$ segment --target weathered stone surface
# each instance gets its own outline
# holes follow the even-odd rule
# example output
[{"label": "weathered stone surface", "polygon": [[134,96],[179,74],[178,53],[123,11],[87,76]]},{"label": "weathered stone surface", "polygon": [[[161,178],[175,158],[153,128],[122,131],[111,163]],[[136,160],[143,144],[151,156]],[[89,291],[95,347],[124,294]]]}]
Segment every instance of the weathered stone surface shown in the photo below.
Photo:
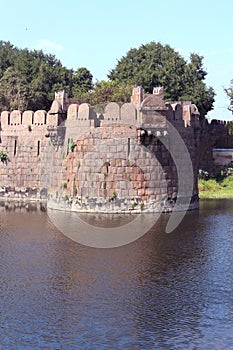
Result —
[{"label": "weathered stone surface", "polygon": [[123,123],[127,123],[131,124],[136,125],[137,121],[137,111],[134,105],[130,103],[126,103],[122,105],[121,110],[121,120]]},{"label": "weathered stone surface", "polygon": [[3,111],[1,114],[1,127],[4,131],[7,127],[8,129],[8,125],[10,124],[10,112],[6,111]]},{"label": "weathered stone surface", "polygon": [[217,166],[225,166],[229,164],[231,162],[233,162],[233,148],[231,149],[220,149],[214,148],[213,151],[213,155],[214,161]]},{"label": "weathered stone surface", "polygon": [[78,125],[80,126],[89,127],[91,126],[90,115],[90,108],[89,104],[85,103],[83,103],[79,106],[78,113]]},{"label": "weathered stone surface", "polygon": [[15,125],[13,126],[20,125],[22,124],[22,115],[21,111],[17,110],[15,110],[11,112],[10,115],[10,125]]},{"label": "weathered stone surface", "polygon": [[55,99],[52,104],[51,108],[49,112],[52,114],[54,114],[61,113],[62,111],[62,105],[60,101],[56,99]]},{"label": "weathered stone surface", "polygon": [[79,105],[77,104],[71,104],[68,108],[67,115],[67,119],[70,120],[70,119],[72,120],[76,120],[78,117],[78,113]]},{"label": "weathered stone surface", "polygon": [[[37,110],[34,114],[34,125],[42,125],[46,124],[46,120],[47,112],[43,110]],[[48,123],[49,125],[51,124],[49,123]]]},{"label": "weathered stone surface", "polygon": [[[22,116],[21,111],[14,111],[10,114],[6,111],[1,113],[1,139],[0,150],[7,153],[9,160],[1,163],[0,172],[1,183],[0,197],[31,198],[38,199],[47,196],[63,208],[66,201],[78,210],[124,211],[132,210],[132,200],[138,208],[140,202],[144,202],[146,210],[157,211],[164,204],[164,210],[170,211],[174,205],[179,191],[184,199],[189,184],[184,182],[183,188],[179,190],[177,170],[174,161],[162,141],[162,137],[170,137],[169,132],[165,135],[168,120],[176,128],[189,150],[194,169],[194,186],[191,207],[198,206],[197,173],[198,168],[213,169],[213,146],[232,148],[233,137],[230,131],[230,125],[217,121],[209,122],[200,120],[197,108],[189,102],[185,103],[164,104],[159,93],[152,96],[146,96],[142,89],[134,90],[133,104],[126,103],[120,108],[118,104],[112,102],[105,107],[104,119],[98,119],[93,109],[87,104],[72,104],[68,107],[68,100],[62,98],[53,103],[50,113],[43,111],[25,111]],[[186,173],[186,162],[183,158],[183,149],[175,138],[169,146],[175,153],[175,158],[179,161],[181,173]],[[64,142],[59,142],[59,130],[64,130]],[[68,110],[65,126],[61,126],[63,114]]]},{"label": "weathered stone surface", "polygon": [[[53,114],[47,113],[46,117],[46,121],[48,126],[57,126],[59,123],[59,119],[58,114]],[[43,118],[43,112],[45,111],[37,111],[40,112],[40,118],[38,115],[38,120],[45,120],[45,114]],[[39,125],[38,123],[37,125]]]},{"label": "weathered stone surface", "polygon": [[104,119],[102,122],[103,126],[104,124],[113,123],[119,123],[120,119],[120,107],[117,103],[113,102],[110,103],[109,102],[105,108]]},{"label": "weathered stone surface", "polygon": [[25,111],[24,113],[23,111],[22,121],[22,125],[26,126],[30,127],[29,126],[31,127],[33,123],[34,112],[32,111]]}]

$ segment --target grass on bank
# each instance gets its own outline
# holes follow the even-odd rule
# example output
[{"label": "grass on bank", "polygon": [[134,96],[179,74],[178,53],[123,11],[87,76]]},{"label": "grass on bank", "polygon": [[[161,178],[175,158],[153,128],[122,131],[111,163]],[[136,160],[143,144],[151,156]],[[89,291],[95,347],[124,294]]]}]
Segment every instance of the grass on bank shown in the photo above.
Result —
[{"label": "grass on bank", "polygon": [[221,181],[216,181],[216,179],[208,179],[210,180],[199,179],[198,183],[199,193],[199,197],[202,198],[233,198],[233,175],[232,175],[225,178]]}]

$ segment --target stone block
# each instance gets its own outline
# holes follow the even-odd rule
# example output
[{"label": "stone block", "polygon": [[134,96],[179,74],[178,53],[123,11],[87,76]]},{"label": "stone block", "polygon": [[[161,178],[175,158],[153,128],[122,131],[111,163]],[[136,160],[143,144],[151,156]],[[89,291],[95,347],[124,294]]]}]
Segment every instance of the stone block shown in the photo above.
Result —
[{"label": "stone block", "polygon": [[83,103],[79,106],[78,113],[78,125],[82,127],[89,127],[91,126],[90,115],[90,108],[89,104],[85,103]]},{"label": "stone block", "polygon": [[67,119],[70,120],[76,120],[78,117],[78,113],[79,105],[77,104],[71,104],[68,108],[67,115]]},{"label": "stone block", "polygon": [[105,108],[104,119],[102,122],[102,124],[111,123],[115,123],[120,122],[120,108],[118,104],[114,102],[110,102],[112,103],[108,103]]},{"label": "stone block", "polygon": [[137,189],[130,189],[128,191],[130,199],[131,198],[137,196]]},{"label": "stone block", "polygon": [[53,114],[57,114],[62,112],[62,105],[60,101],[56,100],[54,100],[52,104],[51,108],[49,112]]},{"label": "stone block", "polygon": [[17,110],[15,110],[11,112],[10,115],[10,125],[14,126],[19,125],[23,124],[22,123],[22,115],[21,111]]},{"label": "stone block", "polygon": [[[138,175],[133,173],[129,175],[132,182],[133,181],[137,181],[137,177]],[[140,182],[139,180],[138,182]]]},{"label": "stone block", "polygon": [[141,197],[146,195],[145,189],[137,189],[137,195]]},{"label": "stone block", "polygon": [[58,126],[59,122],[58,114],[52,114],[48,113],[47,116],[46,121],[48,126]]},{"label": "stone block", "polygon": [[1,126],[2,130],[7,129],[10,124],[10,112],[6,111],[3,111],[1,114]]},{"label": "stone block", "polygon": [[26,111],[23,113],[22,120],[22,125],[27,126],[31,126],[33,123],[34,112],[32,111]]},{"label": "stone block", "polygon": [[128,154],[126,153],[127,151],[127,147],[123,144],[118,144],[117,147],[117,153],[124,153],[124,155]]},{"label": "stone block", "polygon": [[124,174],[125,172],[125,168],[123,167],[118,167],[117,170],[117,174]]},{"label": "stone block", "polygon": [[135,125],[137,122],[137,113],[136,109],[134,105],[130,103],[126,103],[122,105],[121,110],[121,121],[124,123],[131,124]]},{"label": "stone block", "polygon": [[[46,124],[46,123],[47,112],[43,110],[37,110],[34,114],[34,125],[42,125]],[[48,123],[48,125],[56,125],[53,123],[51,123],[51,120],[53,116],[52,115],[48,115],[49,118],[50,116],[50,120],[47,121]]]}]

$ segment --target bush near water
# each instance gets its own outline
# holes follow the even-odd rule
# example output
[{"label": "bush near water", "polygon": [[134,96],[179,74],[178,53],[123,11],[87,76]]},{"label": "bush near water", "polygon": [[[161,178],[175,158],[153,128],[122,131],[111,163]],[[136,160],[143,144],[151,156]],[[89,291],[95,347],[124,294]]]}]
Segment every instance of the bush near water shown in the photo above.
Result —
[{"label": "bush near water", "polygon": [[206,198],[210,197],[217,198],[233,198],[233,162],[230,163],[230,164],[220,171],[220,173],[215,177],[217,178],[209,178],[209,174],[205,171],[201,170],[199,172],[199,177],[198,184],[199,194],[201,198]]}]

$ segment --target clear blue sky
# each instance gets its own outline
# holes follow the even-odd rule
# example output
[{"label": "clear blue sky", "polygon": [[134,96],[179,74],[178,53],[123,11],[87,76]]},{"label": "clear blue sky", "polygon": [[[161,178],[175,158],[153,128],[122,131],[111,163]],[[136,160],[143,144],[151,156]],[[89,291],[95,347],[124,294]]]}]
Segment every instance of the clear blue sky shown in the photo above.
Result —
[{"label": "clear blue sky", "polygon": [[173,1],[169,0],[161,1],[152,0],[144,1],[119,0],[115,1],[100,0],[96,1],[80,0],[61,1],[47,0],[34,1],[28,0],[6,1],[0,0],[1,8],[1,33],[0,40],[9,41],[15,46],[20,48],[41,49],[45,52],[55,54],[65,67],[76,69],[83,66],[90,70],[96,80],[106,79],[106,75],[110,69],[114,68],[117,62],[130,49],[153,41],[168,45],[180,52],[183,57],[188,59],[190,53],[194,52],[204,56],[204,66],[208,73],[206,83],[214,88],[217,94],[214,111],[209,113],[209,118],[233,120],[233,116],[227,109],[229,101],[223,91],[223,87],[228,87],[233,76],[233,30],[232,18],[233,8],[232,0],[213,1],[207,0],[186,1],[182,0]]}]

